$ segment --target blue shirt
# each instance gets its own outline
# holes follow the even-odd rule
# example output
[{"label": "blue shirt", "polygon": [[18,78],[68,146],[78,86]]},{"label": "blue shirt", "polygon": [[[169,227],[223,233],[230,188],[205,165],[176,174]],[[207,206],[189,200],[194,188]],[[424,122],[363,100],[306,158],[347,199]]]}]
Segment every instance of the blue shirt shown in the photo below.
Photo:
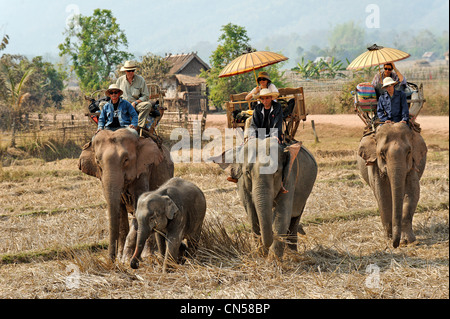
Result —
[{"label": "blue shirt", "polygon": [[[131,124],[138,128],[138,115],[136,111],[130,103],[120,97],[117,112],[118,117],[119,121],[121,127],[125,127]],[[114,115],[114,105],[110,102],[105,104],[100,114],[98,122],[98,129],[104,129],[105,126],[109,126],[113,123]]]},{"label": "blue shirt", "polygon": [[408,122],[409,118],[409,109],[406,100],[406,96],[404,92],[400,91],[394,90],[394,94],[391,98],[386,90],[379,98],[377,108],[377,114],[380,121],[384,122],[388,120],[395,122],[405,121]]}]

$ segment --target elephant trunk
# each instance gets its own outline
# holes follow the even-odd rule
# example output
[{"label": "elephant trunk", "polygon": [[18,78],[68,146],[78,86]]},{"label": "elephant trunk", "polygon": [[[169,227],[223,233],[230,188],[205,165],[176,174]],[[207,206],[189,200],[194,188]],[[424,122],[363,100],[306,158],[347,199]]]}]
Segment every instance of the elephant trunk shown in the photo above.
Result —
[{"label": "elephant trunk", "polygon": [[136,248],[131,260],[130,265],[131,268],[136,269],[139,267],[139,261],[140,257],[145,245],[146,241],[149,237],[154,226],[150,226],[148,222],[142,222],[144,223],[140,223],[139,222],[140,226],[138,229]]},{"label": "elephant trunk", "polygon": [[402,226],[402,221],[403,203],[405,192],[405,182],[406,176],[405,169],[401,167],[396,167],[392,172],[388,173],[390,181],[391,186],[392,200],[392,225],[393,247],[396,248],[400,245]]},{"label": "elephant trunk", "polygon": [[260,183],[254,185],[252,190],[253,196],[253,200],[258,217],[263,245],[268,248],[272,245],[273,241],[273,232],[272,228],[273,216],[273,194],[272,187],[270,183]]},{"label": "elephant trunk", "polygon": [[104,174],[102,179],[104,196],[107,203],[107,208],[109,219],[109,254],[112,261],[114,261],[117,254],[119,235],[120,224],[121,204],[121,197],[124,185],[123,177],[111,177],[110,175]]}]

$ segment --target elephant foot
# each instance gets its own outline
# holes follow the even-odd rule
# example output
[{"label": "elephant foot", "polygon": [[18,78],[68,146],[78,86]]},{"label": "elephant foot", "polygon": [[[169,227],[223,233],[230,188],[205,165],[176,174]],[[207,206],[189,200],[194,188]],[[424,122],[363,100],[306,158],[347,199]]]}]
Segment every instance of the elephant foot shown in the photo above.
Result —
[{"label": "elephant foot", "polygon": [[270,257],[273,258],[277,258],[278,260],[282,260],[283,254],[284,254],[285,242],[278,241],[274,241],[274,242],[270,248]]},{"label": "elephant foot", "polygon": [[138,269],[139,267],[139,260],[137,258],[133,258],[130,263],[130,267],[133,269]]},{"label": "elephant foot", "polygon": [[297,233],[301,235],[306,235],[306,233],[303,228],[302,225],[299,224],[297,228]]},{"label": "elephant foot", "polygon": [[416,236],[412,233],[403,233],[401,238],[400,245],[405,246],[413,244],[418,244],[417,239],[416,241]]},{"label": "elephant foot", "polygon": [[282,254],[280,257],[279,252],[276,252],[272,249],[270,249],[267,259],[268,259],[268,261],[276,263],[280,263],[282,260]]},{"label": "elephant foot", "polygon": [[267,257],[269,252],[269,249],[263,245],[261,244],[259,244],[257,250],[258,254],[264,257]]},{"label": "elephant foot", "polygon": [[175,262],[171,257],[169,260],[165,260],[163,266],[162,272],[165,273],[171,273],[176,271],[179,266],[177,262]]},{"label": "elephant foot", "polygon": [[253,232],[251,239],[251,245],[253,249],[252,250],[251,255],[252,257],[261,256],[266,257],[268,253],[268,248],[263,245],[261,237],[259,234],[254,234]]},{"label": "elephant foot", "polygon": [[123,264],[128,264],[130,261],[133,255],[134,251],[127,249],[125,249],[123,253],[118,258],[119,261]]}]

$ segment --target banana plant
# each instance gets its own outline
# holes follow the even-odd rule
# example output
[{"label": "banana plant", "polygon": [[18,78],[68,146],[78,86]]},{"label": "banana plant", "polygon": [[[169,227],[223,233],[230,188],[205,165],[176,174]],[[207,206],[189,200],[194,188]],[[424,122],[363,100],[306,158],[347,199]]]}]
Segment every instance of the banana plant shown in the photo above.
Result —
[{"label": "banana plant", "polygon": [[297,63],[297,65],[293,70],[299,73],[303,78],[308,79],[315,79],[320,78],[320,72],[321,64],[316,65],[313,61],[309,60],[306,62],[304,58],[303,56],[301,62]]},{"label": "banana plant", "polygon": [[14,78],[12,67],[8,66],[5,64],[1,63],[0,76],[4,83],[6,89],[7,103],[11,106],[12,122],[12,130],[11,147],[15,147],[15,140],[17,121],[18,115],[20,114],[22,102],[23,102],[25,94],[22,94],[22,90],[23,86],[29,78],[33,72],[32,68],[27,69],[22,76],[19,82],[17,84]]},{"label": "banana plant", "polygon": [[343,62],[339,60],[335,61],[335,57],[332,57],[331,62],[321,61],[321,75],[325,76],[323,77],[333,79],[337,77],[346,77],[346,75],[342,72],[340,72],[346,70],[343,66]]}]

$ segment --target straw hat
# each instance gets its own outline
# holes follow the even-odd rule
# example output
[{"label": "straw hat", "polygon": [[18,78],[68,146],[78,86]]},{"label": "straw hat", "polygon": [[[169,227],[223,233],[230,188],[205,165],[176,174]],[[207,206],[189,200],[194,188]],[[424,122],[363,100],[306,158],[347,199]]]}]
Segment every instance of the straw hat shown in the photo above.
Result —
[{"label": "straw hat", "polygon": [[397,84],[396,80],[395,82],[391,77],[387,77],[383,79],[383,83],[382,88],[384,88],[388,86]]},{"label": "straw hat", "polygon": [[271,96],[274,99],[278,97],[279,95],[279,93],[270,91],[269,89],[265,88],[261,90],[259,94],[259,97],[267,96]]},{"label": "straw hat", "polygon": [[106,97],[107,96],[110,96],[110,91],[117,90],[115,91],[120,91],[119,98],[123,93],[123,92],[119,87],[117,84],[111,84],[105,92]]},{"label": "straw hat", "polygon": [[260,78],[264,78],[268,80],[269,81],[271,81],[268,73],[263,71],[262,71],[260,72],[259,73],[257,79],[259,80]]},{"label": "straw hat", "polygon": [[123,67],[121,67],[120,71],[123,72],[123,71],[127,71],[136,70],[137,66],[136,62],[132,61],[126,61]]}]

